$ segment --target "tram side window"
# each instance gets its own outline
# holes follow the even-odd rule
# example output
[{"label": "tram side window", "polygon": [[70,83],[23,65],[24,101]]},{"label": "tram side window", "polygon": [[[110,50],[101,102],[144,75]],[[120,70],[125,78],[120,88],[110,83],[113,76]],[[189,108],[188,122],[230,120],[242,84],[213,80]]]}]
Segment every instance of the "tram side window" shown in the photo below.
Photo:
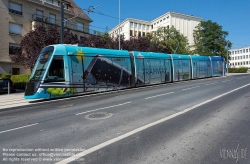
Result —
[{"label": "tram side window", "polygon": [[55,57],[51,63],[51,64],[48,71],[47,75],[45,79],[46,82],[58,82],[65,81],[65,77],[64,64],[63,57]]}]

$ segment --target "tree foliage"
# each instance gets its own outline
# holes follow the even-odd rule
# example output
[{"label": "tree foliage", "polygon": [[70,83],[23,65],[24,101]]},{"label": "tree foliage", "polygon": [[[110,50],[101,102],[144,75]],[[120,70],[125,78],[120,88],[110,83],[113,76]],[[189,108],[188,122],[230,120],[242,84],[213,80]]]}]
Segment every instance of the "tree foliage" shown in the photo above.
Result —
[{"label": "tree foliage", "polygon": [[[126,41],[122,35],[120,41],[120,45],[122,50],[135,51],[156,52],[169,53],[173,53],[188,54],[189,52],[187,39],[182,35],[173,27],[169,28],[160,28],[156,31],[154,35],[148,35],[144,37],[136,37]],[[22,65],[26,67],[31,69],[33,68],[41,50],[46,46],[60,43],[60,30],[58,26],[48,26],[41,24],[36,26],[35,30],[31,31],[27,34],[24,37],[21,41],[21,50],[11,57],[14,62]],[[119,49],[119,39],[111,37],[107,32],[99,36],[95,36],[91,35],[86,37],[82,40],[78,40],[78,36],[73,34],[69,31],[65,31],[64,36],[64,44],[76,44],[78,43],[83,45],[86,47],[105,48],[110,49]]]},{"label": "tree foliage", "polygon": [[222,26],[219,25],[215,22],[213,22],[210,20],[206,21],[202,21],[197,27],[196,25],[196,30],[194,30],[194,43],[195,41],[194,47],[194,51],[192,51],[196,54],[208,56],[221,56],[226,57],[227,49],[230,48],[231,48],[232,44],[230,41],[226,40],[227,35],[228,37],[228,33],[227,31],[223,31]]},{"label": "tree foliage", "polygon": [[154,34],[151,41],[153,45],[158,46],[158,47],[160,50],[160,51],[173,54],[175,53],[182,54],[188,54],[190,53],[189,49],[188,42],[187,38],[184,36],[172,26],[171,28],[160,27]]},{"label": "tree foliage", "polygon": [[[24,36],[20,43],[21,49],[17,51],[15,55],[11,57],[12,61],[19,64],[23,65],[24,67],[32,69],[34,66],[41,50],[45,47],[52,44],[59,44],[60,40],[60,35],[59,28],[56,26],[50,26],[46,27],[44,24],[37,25],[35,30],[31,31]],[[78,41],[77,36],[68,31],[65,31],[64,36],[64,42],[67,44],[73,44],[78,43]]]}]

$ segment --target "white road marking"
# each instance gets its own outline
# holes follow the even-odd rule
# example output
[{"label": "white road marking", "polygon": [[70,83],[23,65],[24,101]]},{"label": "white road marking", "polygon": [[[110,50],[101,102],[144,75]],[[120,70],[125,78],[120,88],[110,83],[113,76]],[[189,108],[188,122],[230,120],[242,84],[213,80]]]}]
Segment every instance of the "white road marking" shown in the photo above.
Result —
[{"label": "white road marking", "polygon": [[221,82],[225,82],[232,81],[232,78],[231,80],[226,80]]},{"label": "white road marking", "polygon": [[149,99],[157,97],[166,95],[174,93],[175,92],[171,92],[163,94],[162,94],[149,97],[145,98],[145,99]]},{"label": "white road marking", "polygon": [[156,121],[141,127],[124,134],[115,138],[109,140],[105,142],[88,149],[84,151],[74,155],[61,161],[56,163],[57,164],[66,164],[76,160],[77,159],[87,155],[95,151],[105,147],[111,144],[121,140],[130,136],[134,134],[149,128],[153,126],[161,123],[171,119],[175,117],[190,111],[198,107],[208,103],[212,101],[220,98],[226,95],[231,93],[248,86],[250,85],[250,83],[245,85],[230,91],[203,102],[193,106],[184,110]]},{"label": "white road marking", "polygon": [[111,108],[124,105],[131,103],[132,102],[128,102],[124,103],[111,106],[100,108],[92,110],[79,113],[78,113],[74,115],[79,115],[91,112],[98,111],[99,110]]},{"label": "white road marking", "polygon": [[219,82],[215,82],[215,83],[204,84],[207,85],[212,85],[217,83]]},{"label": "white road marking", "polygon": [[37,123],[33,124],[32,124],[20,127],[7,130],[3,131],[0,131],[0,134],[3,133],[16,130],[28,127],[33,126],[39,124]]},{"label": "white road marking", "polygon": [[195,86],[197,87],[185,88],[187,89],[182,89],[183,91],[192,89],[200,87],[201,86]]}]

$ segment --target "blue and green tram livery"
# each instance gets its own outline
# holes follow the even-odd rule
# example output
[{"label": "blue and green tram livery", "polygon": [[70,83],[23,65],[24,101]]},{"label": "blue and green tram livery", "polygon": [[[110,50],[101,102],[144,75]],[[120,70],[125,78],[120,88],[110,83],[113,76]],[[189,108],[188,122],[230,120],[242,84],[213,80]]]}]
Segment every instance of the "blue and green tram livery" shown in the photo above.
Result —
[{"label": "blue and green tram livery", "polygon": [[135,87],[146,85],[171,82],[216,76],[223,76],[225,73],[225,62],[222,57],[215,56],[211,57],[207,56],[201,56],[174,54],[165,54],[161,53],[145,52],[118,50],[105,49],[85,47],[76,45],[69,45],[59,44],[45,47],[41,52],[32,72],[30,79],[26,86],[25,95],[25,99],[41,99],[63,97],[75,95],[87,92],[100,92],[104,91]]}]

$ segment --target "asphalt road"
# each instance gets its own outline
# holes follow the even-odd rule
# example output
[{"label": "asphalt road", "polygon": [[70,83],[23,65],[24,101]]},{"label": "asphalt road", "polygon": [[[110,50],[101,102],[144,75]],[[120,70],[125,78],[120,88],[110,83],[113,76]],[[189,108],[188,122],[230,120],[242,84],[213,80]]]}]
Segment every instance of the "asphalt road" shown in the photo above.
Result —
[{"label": "asphalt road", "polygon": [[53,101],[49,101],[43,104],[36,104],[14,110],[0,112],[0,148],[2,152],[2,163],[52,163],[58,162],[64,159],[63,163],[105,163],[109,164],[126,163],[138,164],[143,163],[168,163],[173,164],[188,163],[250,163],[250,100],[250,75],[239,75],[235,76],[189,81],[127,90]]}]

